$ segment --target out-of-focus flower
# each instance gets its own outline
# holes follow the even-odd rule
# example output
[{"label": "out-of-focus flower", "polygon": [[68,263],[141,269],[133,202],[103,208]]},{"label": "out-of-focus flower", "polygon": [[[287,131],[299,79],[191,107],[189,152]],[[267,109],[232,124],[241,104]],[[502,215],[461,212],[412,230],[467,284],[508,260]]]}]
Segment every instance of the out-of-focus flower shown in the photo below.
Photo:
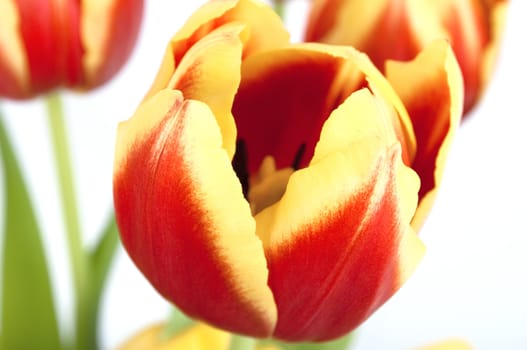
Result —
[{"label": "out-of-focus flower", "polygon": [[465,88],[464,111],[465,115],[475,106],[487,85],[494,66],[503,28],[505,14],[508,4],[506,0],[375,0],[313,0],[306,31],[306,40],[335,44],[351,45],[368,54],[377,67],[383,71],[386,59],[407,60],[413,57],[433,40],[440,38],[449,39],[463,74]]},{"label": "out-of-focus flower", "polygon": [[198,324],[167,338],[163,333],[165,325],[159,324],[149,327],[139,332],[119,347],[119,350],[212,350],[225,350],[229,349],[231,334],[203,324]]},{"label": "out-of-focus flower", "polygon": [[[206,325],[206,324],[199,323],[182,331],[168,337],[163,333],[165,325],[162,324],[151,326],[139,332],[117,349],[120,350],[228,350],[232,341],[232,334]],[[281,350],[273,345],[269,345],[255,344],[254,350]]]},{"label": "out-of-focus flower", "polygon": [[459,339],[451,339],[424,346],[417,349],[415,350],[472,350],[473,348],[470,344],[463,340]]},{"label": "out-of-focus flower", "polygon": [[[120,350],[224,350],[228,350],[232,340],[232,334],[206,325],[207,324],[199,323],[195,325],[174,334],[167,336],[164,332],[166,326],[163,324],[153,325],[142,330],[133,336],[117,349]],[[423,346],[414,350],[471,350],[473,349],[466,341],[459,339],[450,339]],[[281,346],[277,344],[264,344],[256,343],[254,349],[257,350],[281,350]]]},{"label": "out-of-focus flower", "polygon": [[123,65],[129,56],[135,43],[141,21],[143,10],[143,0],[88,0],[84,1],[70,0],[61,1],[53,0],[8,0],[0,2],[0,96],[17,99],[29,98],[56,88],[63,87],[79,89],[89,89],[97,87],[109,80]]},{"label": "out-of-focus flower", "polygon": [[155,83],[133,117],[119,126],[114,169],[114,202],[123,244],[136,265],[161,294],[191,316],[227,330],[257,337],[274,337],[287,340],[325,340],[341,336],[359,325],[391,296],[411,274],[423,254],[423,245],[415,233],[436,189],[450,139],[460,117],[462,100],[461,75],[448,44],[438,41],[411,62],[391,64],[387,72],[394,89],[366,56],[349,47],[309,44],[291,45],[279,19],[269,8],[254,0],[212,1],[197,11],[172,39]]}]

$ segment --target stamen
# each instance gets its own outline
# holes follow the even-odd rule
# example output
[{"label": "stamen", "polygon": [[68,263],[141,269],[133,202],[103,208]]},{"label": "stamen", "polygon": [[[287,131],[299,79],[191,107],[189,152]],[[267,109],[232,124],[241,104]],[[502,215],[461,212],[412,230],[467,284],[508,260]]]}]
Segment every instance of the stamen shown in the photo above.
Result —
[{"label": "stamen", "polygon": [[297,151],[293,160],[292,167],[293,169],[298,170],[300,167],[301,162],[306,150],[306,143],[302,143]]},{"label": "stamen", "polygon": [[245,198],[247,198],[249,189],[249,180],[248,165],[247,158],[248,160],[247,149],[246,144],[244,140],[240,139],[236,141],[236,150],[231,163],[236,174],[242,186],[242,190]]}]

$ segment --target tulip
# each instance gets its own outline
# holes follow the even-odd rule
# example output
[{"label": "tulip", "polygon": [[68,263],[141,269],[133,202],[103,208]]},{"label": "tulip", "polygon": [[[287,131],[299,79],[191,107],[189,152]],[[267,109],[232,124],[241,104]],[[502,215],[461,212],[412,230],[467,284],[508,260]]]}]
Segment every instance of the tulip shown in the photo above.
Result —
[{"label": "tulip", "polygon": [[213,349],[222,350],[228,350],[231,336],[229,333],[210,327],[204,324],[198,324],[180,332],[171,337],[167,337],[163,336],[163,332],[165,325],[161,324],[156,324],[142,330],[129,339],[119,347],[119,350],[208,350]]},{"label": "tulip", "polygon": [[[229,350],[232,342],[232,335],[228,333],[201,323],[180,331],[170,336],[166,336],[164,332],[166,325],[162,324],[158,324],[150,326],[140,331],[134,335],[118,348],[118,350]],[[255,344],[254,350],[281,350],[277,346],[271,345],[267,345]]]},{"label": "tulip", "polygon": [[127,60],[136,41],[143,11],[143,0],[93,0],[81,1],[67,0],[63,1],[51,0],[9,0],[0,2],[0,96],[15,99],[25,99],[62,87],[86,90],[100,86],[114,76]]},{"label": "tulip", "polygon": [[193,15],[171,41],[154,84],[132,118],[119,124],[114,165],[114,202],[122,243],[133,261],[159,293],[190,316],[225,330],[256,337],[270,337],[291,341],[322,341],[338,337],[357,327],[398,290],[419,263],[425,248],[415,232],[431,201],[430,195],[435,193],[450,140],[461,114],[462,89],[460,72],[448,44],[437,42],[411,62],[391,64],[389,83],[366,56],[352,48],[317,44],[288,44],[288,34],[273,10],[254,0],[208,2]]},{"label": "tulip", "polygon": [[461,339],[448,339],[450,340],[445,340],[431,344],[420,347],[415,350],[471,350],[474,348],[470,344],[465,341]]},{"label": "tulip", "polygon": [[306,40],[335,44],[351,45],[368,54],[377,67],[383,71],[387,59],[408,60],[412,58],[434,39],[446,38],[451,44],[462,71],[465,86],[464,109],[464,116],[476,105],[489,81],[495,63],[502,32],[507,5],[507,0],[440,0],[436,1],[416,0],[382,0],[373,2],[369,0],[312,0],[305,36]]}]

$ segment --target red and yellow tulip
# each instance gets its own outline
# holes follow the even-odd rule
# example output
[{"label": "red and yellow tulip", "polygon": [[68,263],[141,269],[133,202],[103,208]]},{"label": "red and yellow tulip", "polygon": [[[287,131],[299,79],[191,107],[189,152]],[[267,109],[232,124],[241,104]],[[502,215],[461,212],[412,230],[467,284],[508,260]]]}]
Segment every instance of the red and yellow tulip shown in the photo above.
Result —
[{"label": "red and yellow tulip", "polygon": [[89,0],[85,1],[71,0],[7,0],[0,3],[0,96],[9,98],[20,99],[28,98],[61,87],[81,89],[90,89],[101,85],[114,76],[128,58],[135,43],[143,13],[143,0]]},{"label": "red and yellow tulip", "polygon": [[507,0],[375,0],[313,0],[306,30],[306,40],[335,44],[351,45],[368,54],[377,67],[383,71],[387,59],[402,60],[409,60],[433,40],[440,38],[447,39],[451,44],[463,74],[465,88],[464,115],[476,105],[486,87],[494,66],[503,28],[505,13],[508,5]]},{"label": "red and yellow tulip", "polygon": [[401,286],[418,264],[425,248],[416,233],[437,188],[453,129],[458,125],[462,106],[462,87],[460,71],[446,42],[436,42],[411,62],[390,64],[387,81],[366,56],[352,48],[315,44],[291,45],[280,20],[270,8],[254,0],[230,0],[208,2],[194,14],[170,42],[156,80],[133,117],[119,125],[114,170],[114,204],[122,241],[132,260],[160,293],[189,315],[223,329],[256,337],[271,337],[292,341],[321,341],[341,336],[361,324]]}]

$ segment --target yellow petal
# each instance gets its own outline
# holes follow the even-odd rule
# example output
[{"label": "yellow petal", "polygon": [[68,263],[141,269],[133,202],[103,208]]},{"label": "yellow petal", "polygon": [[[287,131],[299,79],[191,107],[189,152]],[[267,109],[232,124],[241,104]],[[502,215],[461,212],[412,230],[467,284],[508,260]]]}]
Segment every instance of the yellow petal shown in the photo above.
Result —
[{"label": "yellow petal", "polygon": [[2,16],[0,27],[0,75],[3,79],[0,79],[0,96],[4,96],[16,98],[25,97],[29,92],[29,71],[27,65],[27,60],[24,46],[19,28],[19,18],[14,0],[0,1],[0,12]]},{"label": "yellow petal", "polygon": [[143,13],[143,0],[112,0],[108,1],[92,0],[85,0],[80,2],[81,6],[81,15],[80,32],[84,53],[82,60],[86,87],[97,86],[105,82],[110,78],[121,68],[133,49],[139,31]]},{"label": "yellow petal", "polygon": [[222,331],[204,324],[198,324],[190,328],[167,339],[163,339],[162,332],[165,326],[162,324],[151,326],[141,331],[128,340],[117,349],[120,350],[217,350],[228,349],[231,336],[228,332]]},{"label": "yellow petal", "polygon": [[241,185],[222,146],[222,136],[214,115],[204,103],[193,100],[184,100],[178,91],[163,90],[141,105],[134,117],[119,126],[114,175],[114,202],[123,244],[136,264],[159,292],[191,316],[200,318],[219,327],[254,336],[269,336],[276,321],[276,308],[271,291],[267,285],[268,272],[261,242],[255,234],[255,222],[242,192]]},{"label": "yellow petal", "polygon": [[258,51],[285,45],[288,41],[289,37],[278,16],[267,6],[251,0],[221,1],[209,2],[195,12],[183,27],[172,39],[167,49],[159,72],[146,98],[160,89],[169,88],[181,90],[185,98],[203,101],[210,107],[217,118],[224,137],[224,147],[232,159],[235,148],[236,130],[230,111],[240,80],[240,68],[242,57],[252,54]]},{"label": "yellow petal", "polygon": [[453,52],[446,41],[438,40],[433,42],[412,61],[406,62],[388,61],[386,67],[386,76],[403,101],[412,120],[417,141],[417,154],[411,165],[421,178],[420,200],[417,212],[413,220],[413,226],[417,230],[421,227],[432,205],[440,185],[450,146],[459,124],[463,107],[463,86],[462,75]]},{"label": "yellow petal", "polygon": [[240,72],[243,45],[241,37],[243,36],[244,26],[237,24],[226,24],[208,34],[189,49],[181,60],[167,87],[180,90],[187,99],[199,100],[207,104],[214,114],[223,135],[223,146],[227,151],[231,160],[235,150],[236,128],[231,112],[232,104],[241,79]]},{"label": "yellow petal", "polygon": [[457,339],[453,339],[451,340],[447,340],[417,348],[416,350],[471,350],[474,348],[464,340]]},{"label": "yellow petal", "polygon": [[[416,206],[419,180],[415,173],[402,163],[399,146],[384,105],[366,89],[351,95],[329,118],[324,125],[314,156],[308,167],[297,171],[291,175],[285,192],[280,201],[264,210],[256,216],[258,235],[263,239],[270,270],[269,282],[277,302],[279,315],[275,336],[289,341],[306,340],[326,340],[342,335],[360,324],[398,289],[423,256],[423,245],[409,225]],[[360,278],[361,274],[369,276],[367,281]],[[360,260],[367,256],[368,264]]]}]

